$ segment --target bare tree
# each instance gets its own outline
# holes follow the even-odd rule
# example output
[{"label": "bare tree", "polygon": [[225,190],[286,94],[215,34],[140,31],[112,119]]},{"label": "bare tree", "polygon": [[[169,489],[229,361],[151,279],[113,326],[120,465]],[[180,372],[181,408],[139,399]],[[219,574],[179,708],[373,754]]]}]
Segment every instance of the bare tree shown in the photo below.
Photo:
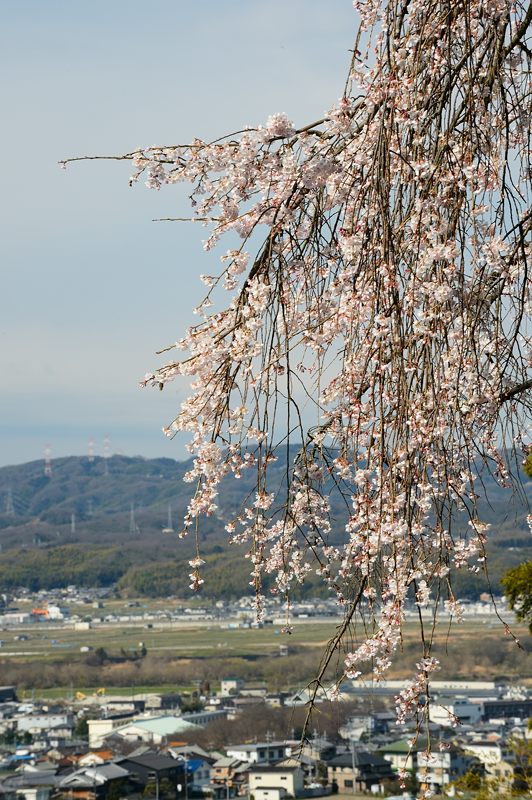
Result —
[{"label": "bare tree", "polygon": [[[165,432],[189,431],[194,464],[186,479],[197,485],[185,522],[185,532],[216,510],[220,480],[252,469],[257,489],[227,529],[233,541],[247,542],[260,615],[264,574],[274,576],[276,591],[289,598],[291,589],[316,570],[345,609],[345,621],[331,641],[316,688],[334,651],[345,645],[345,677],[357,678],[368,664],[376,677],[383,675],[400,643],[406,596],[411,593],[420,610],[420,655],[414,680],[398,698],[399,718],[427,712],[420,702],[438,662],[430,655],[434,624],[422,626],[421,608],[444,597],[452,619],[460,619],[460,607],[452,592],[452,569],[484,570],[487,525],[480,519],[477,504],[483,474],[510,485],[506,449],[527,451],[531,349],[526,327],[530,296],[527,260],[530,253],[530,173],[531,53],[527,41],[532,5],[506,0],[354,0],[359,23],[344,95],[324,118],[297,129],[283,113],[271,116],[263,127],[245,129],[214,141],[139,150],[117,157],[134,162],[134,178],[156,188],[183,181],[192,183],[193,218],[211,227],[207,251],[227,232],[243,240],[223,255],[221,275],[201,276],[209,291],[197,310],[202,320],[164,352],[183,351],[142,381],[161,389],[178,375],[192,376],[192,393]],[[272,483],[270,468],[285,447],[288,461],[282,485]],[[349,644],[354,623],[364,608],[372,620],[357,644]],[[191,563],[191,586],[202,585],[200,551]],[[346,511],[341,538],[331,517],[331,504]],[[468,514],[469,532],[452,524],[457,512]]]}]

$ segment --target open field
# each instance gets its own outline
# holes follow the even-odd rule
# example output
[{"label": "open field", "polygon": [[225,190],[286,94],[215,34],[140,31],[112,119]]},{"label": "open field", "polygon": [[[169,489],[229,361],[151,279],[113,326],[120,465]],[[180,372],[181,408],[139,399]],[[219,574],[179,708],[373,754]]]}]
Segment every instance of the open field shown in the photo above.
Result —
[{"label": "open field", "polygon": [[[337,620],[320,621],[294,622],[292,635],[282,634],[280,625],[269,625],[262,628],[239,628],[213,622],[167,623],[153,623],[151,628],[141,623],[130,624],[122,623],[97,624],[86,630],[75,630],[73,626],[45,623],[14,629],[4,629],[0,634],[2,643],[0,658],[34,659],[51,658],[55,660],[79,654],[82,647],[88,647],[92,650],[103,648],[111,655],[119,655],[122,650],[128,652],[137,651],[143,646],[151,653],[159,652],[186,658],[210,657],[222,653],[240,657],[260,655],[277,655],[281,644],[290,648],[323,647],[336,632]],[[450,633],[447,626],[442,624],[436,629],[436,640],[443,644],[448,639],[448,647],[454,641],[471,639],[472,646],[479,635],[490,642],[505,639],[504,628],[501,624],[467,621],[453,627]],[[404,625],[404,642],[415,640],[418,629],[417,623],[410,622]],[[516,625],[513,630],[516,636],[526,638],[526,626]],[[351,637],[356,642],[356,630]]]},{"label": "open field", "polygon": [[18,695],[21,700],[28,700],[36,696],[40,699],[50,700],[63,699],[71,699],[79,693],[85,695],[88,699],[92,696],[98,696],[98,692],[105,688],[105,698],[112,700],[113,696],[119,697],[136,696],[140,694],[157,693],[171,693],[177,690],[188,689],[188,687],[178,687],[174,684],[161,684],[155,685],[127,687],[100,687],[96,686],[88,687],[82,686],[56,687],[41,689],[40,688],[36,694],[35,690],[23,689],[18,691]]},{"label": "open field", "polygon": [[[5,682],[16,682],[22,687],[43,687],[52,696],[64,696],[77,691],[90,695],[94,689],[105,686],[108,693],[163,689],[167,691],[193,687],[195,680],[207,680],[215,684],[225,675],[234,674],[253,682],[258,681],[273,690],[298,688],[314,678],[325,645],[336,631],[338,620],[316,621],[296,621],[291,635],[282,634],[279,625],[268,625],[260,629],[234,627],[210,621],[201,623],[155,622],[149,628],[141,623],[96,624],[88,630],[75,630],[72,625],[55,625],[44,623],[1,631],[0,666]],[[454,626],[450,632],[447,625],[440,623],[435,630],[433,654],[441,660],[442,668],[436,677],[450,679],[492,680],[503,677],[514,683],[532,683],[529,652],[531,640],[524,625],[517,625],[512,628],[514,635],[522,639],[524,650],[519,649],[500,623],[471,620]],[[389,678],[406,678],[411,676],[420,657],[419,630],[417,624],[409,621],[404,627],[402,650],[396,656]],[[341,673],[343,654],[337,654],[328,676],[331,680]],[[356,647],[357,631],[353,630],[345,647]],[[110,657],[94,662],[99,647]],[[288,647],[288,655],[280,658],[280,644]],[[148,652],[145,658],[136,657],[143,647]]]},{"label": "open field", "polygon": [[80,647],[105,648],[109,654],[119,654],[121,650],[130,651],[138,650],[143,644],[150,653],[159,652],[186,658],[207,657],[222,653],[241,657],[257,655],[278,655],[280,644],[299,645],[306,647],[323,646],[335,629],[334,622],[301,624],[296,626],[293,634],[289,637],[281,634],[279,626],[270,626],[260,629],[222,627],[214,623],[179,625],[170,623],[163,625],[154,624],[151,629],[144,626],[101,625],[82,631],[64,627],[56,627],[45,623],[24,630],[28,640],[16,641],[16,636],[20,636],[20,631],[2,631],[2,646],[0,657],[25,659],[40,658],[60,658],[63,651],[70,651],[69,658],[80,651]]}]

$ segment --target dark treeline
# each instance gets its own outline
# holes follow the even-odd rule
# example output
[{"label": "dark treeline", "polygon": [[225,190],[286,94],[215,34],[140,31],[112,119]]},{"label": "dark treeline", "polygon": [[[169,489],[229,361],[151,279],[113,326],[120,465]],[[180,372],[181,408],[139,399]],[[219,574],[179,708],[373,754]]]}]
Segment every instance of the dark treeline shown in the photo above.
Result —
[{"label": "dark treeline", "polygon": [[[115,584],[120,595],[126,597],[191,597],[193,593],[189,586],[189,569],[190,547],[179,544],[170,554],[137,545],[127,548],[115,546],[94,546],[82,544],[70,544],[54,547],[26,549],[21,548],[0,552],[0,592],[9,592],[20,586],[32,591],[65,587],[69,585],[100,587],[109,587]],[[244,549],[231,546],[225,550],[219,545],[207,545],[203,556],[206,562],[201,571],[205,581],[202,591],[204,596],[214,599],[229,599],[250,594],[249,562],[243,557]],[[500,580],[505,572],[523,561],[523,549],[492,545],[489,560],[489,579],[495,594],[501,594]],[[464,571],[452,574],[454,592],[459,598],[477,599],[489,587],[483,572],[477,575]],[[312,573],[303,585],[294,591],[293,598],[327,597],[327,589]],[[241,568],[234,569],[235,558],[240,560]],[[265,590],[269,589],[266,577]]]},{"label": "dark treeline", "polygon": [[[289,656],[265,655],[251,661],[243,657],[217,655],[209,658],[177,658],[172,655],[148,651],[144,657],[134,657],[110,650],[101,658],[97,652],[84,656],[65,653],[64,660],[37,659],[27,662],[5,658],[0,660],[0,673],[5,684],[15,684],[22,690],[61,687],[124,687],[126,692],[135,686],[165,685],[177,688],[196,686],[198,682],[216,686],[222,677],[229,675],[263,685],[271,692],[301,689],[317,674],[324,649],[317,647],[291,646]],[[532,642],[530,638],[524,637],[519,650],[511,637],[503,637],[501,627],[482,631],[483,648],[472,646],[478,639],[478,631],[457,628],[454,636],[450,637],[443,633],[434,640],[433,653],[443,663],[438,677],[450,679],[515,679],[527,674]],[[404,638],[402,650],[397,655],[390,678],[409,677],[415,663],[420,657],[419,641],[413,636]],[[343,653],[339,652],[324,676],[324,681],[331,683],[341,676],[343,669]],[[335,629],[331,623],[330,635],[334,635]]]},{"label": "dark treeline", "polygon": [[[153,549],[151,553],[145,548],[96,547],[78,544],[72,544],[55,547],[27,549],[21,548],[0,553],[0,591],[8,592],[21,586],[33,591],[71,586],[108,587],[116,584],[117,591],[123,596],[136,597],[160,597],[177,596],[182,598],[191,596],[188,560],[190,556],[190,547],[178,548],[179,558],[175,555],[162,558],[162,554]],[[250,577],[246,568],[249,562],[244,560],[242,548],[231,548],[227,551],[215,544],[204,556],[205,595],[211,598],[224,598],[239,597],[250,593]],[[326,591],[317,580],[312,578],[294,596],[308,596],[325,595]],[[242,558],[242,569],[234,570],[234,558]]]},{"label": "dark treeline", "polygon": [[272,708],[260,702],[246,709],[233,720],[221,719],[213,722],[200,731],[194,733],[193,743],[208,749],[222,749],[233,743],[244,741],[266,741],[273,738],[277,740],[311,738],[316,733],[332,740],[336,738],[338,730],[354,714],[382,710],[385,706],[380,698],[362,698],[352,702],[323,702],[316,705],[307,720],[307,707]]}]

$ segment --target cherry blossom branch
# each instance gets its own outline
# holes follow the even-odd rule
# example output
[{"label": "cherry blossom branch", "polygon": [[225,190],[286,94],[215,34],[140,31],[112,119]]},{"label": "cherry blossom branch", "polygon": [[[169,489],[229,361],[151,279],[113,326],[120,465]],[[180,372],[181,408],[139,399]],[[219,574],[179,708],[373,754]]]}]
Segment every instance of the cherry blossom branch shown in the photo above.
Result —
[{"label": "cherry blossom branch", "polygon": [[[529,447],[532,346],[529,327],[532,214],[530,204],[532,89],[529,37],[532,7],[500,0],[354,0],[360,22],[343,95],[321,120],[296,128],[285,114],[273,114],[265,123],[207,142],[140,149],[115,159],[133,161],[132,184],[142,179],[155,190],[182,182],[191,184],[192,219],[208,226],[207,252],[215,249],[224,235],[240,238],[240,246],[221,253],[222,270],[201,277],[208,293],[195,310],[200,319],[170,349],[182,354],[145,376],[142,384],[162,388],[178,376],[190,378],[190,395],[164,433],[188,432],[193,465],[185,478],[196,486],[184,523],[183,535],[197,528],[201,515],[217,513],[221,482],[252,469],[256,488],[226,524],[230,541],[246,544],[259,618],[263,610],[264,578],[285,599],[314,572],[347,614],[327,649],[312,691],[314,700],[333,657],[345,641],[356,614],[368,613],[374,622],[345,654],[343,678],[356,680],[363,672],[380,681],[400,646],[406,605],[415,602],[420,620],[420,654],[413,679],[398,698],[398,717],[421,719],[436,661],[432,655],[435,611],[430,634],[423,629],[423,610],[443,596],[450,618],[458,620],[462,611],[451,587],[454,571],[484,572],[489,526],[481,520],[479,502],[484,474],[509,487],[504,445]],[[201,585],[199,552],[192,576]],[[283,469],[273,466],[283,454]]]},{"label": "cherry blossom branch", "polygon": [[519,384],[518,384],[508,389],[500,394],[500,399],[501,403],[503,403],[513,399],[517,396],[522,394],[532,389],[532,379]]}]

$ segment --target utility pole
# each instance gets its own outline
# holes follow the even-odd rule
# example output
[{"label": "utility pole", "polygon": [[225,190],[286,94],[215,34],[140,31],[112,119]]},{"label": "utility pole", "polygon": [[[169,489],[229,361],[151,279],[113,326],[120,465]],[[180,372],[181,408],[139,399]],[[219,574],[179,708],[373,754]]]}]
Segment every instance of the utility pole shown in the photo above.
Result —
[{"label": "utility pole", "polygon": [[104,438],[103,447],[104,469],[104,475],[109,475],[109,466],[108,464],[111,453],[110,446],[110,438],[107,433]]},{"label": "utility pole", "polygon": [[352,788],[353,796],[355,793],[355,740],[351,738],[351,751],[352,773]]}]

